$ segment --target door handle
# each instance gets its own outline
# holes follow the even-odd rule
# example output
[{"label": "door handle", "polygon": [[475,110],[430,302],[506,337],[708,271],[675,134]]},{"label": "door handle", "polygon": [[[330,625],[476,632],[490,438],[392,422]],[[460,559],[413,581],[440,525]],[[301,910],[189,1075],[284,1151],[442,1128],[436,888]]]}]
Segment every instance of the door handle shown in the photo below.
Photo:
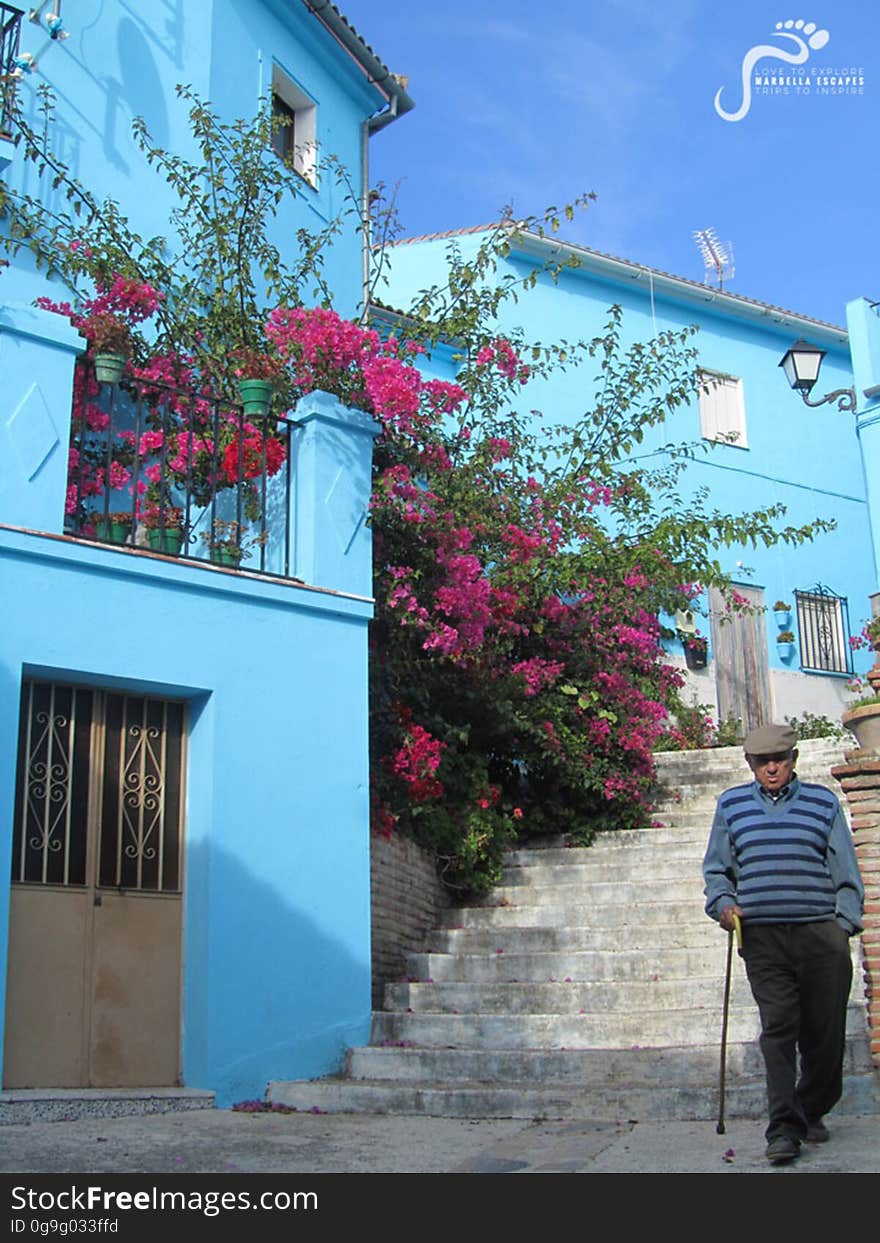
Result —
[{"label": "door handle", "polygon": [[103,897],[101,893],[98,892],[94,894],[93,904],[96,908],[102,906],[103,901]]}]

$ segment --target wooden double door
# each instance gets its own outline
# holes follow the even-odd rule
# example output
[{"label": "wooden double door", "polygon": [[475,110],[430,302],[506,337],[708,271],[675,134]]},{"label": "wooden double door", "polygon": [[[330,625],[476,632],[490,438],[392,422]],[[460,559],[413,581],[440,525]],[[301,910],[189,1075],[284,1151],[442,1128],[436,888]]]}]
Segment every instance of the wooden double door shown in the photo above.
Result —
[{"label": "wooden double door", "polygon": [[81,1087],[172,1086],[180,1082],[183,855],[183,807],[186,711],[184,703],[28,680],[22,693],[12,866],[3,1081],[5,1088],[57,1086]]}]

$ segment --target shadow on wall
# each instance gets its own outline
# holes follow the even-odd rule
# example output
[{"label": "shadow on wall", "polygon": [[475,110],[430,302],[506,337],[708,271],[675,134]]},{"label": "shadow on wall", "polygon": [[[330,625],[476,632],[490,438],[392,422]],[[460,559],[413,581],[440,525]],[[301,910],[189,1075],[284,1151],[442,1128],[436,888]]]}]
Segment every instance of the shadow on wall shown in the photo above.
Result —
[{"label": "shadow on wall", "polygon": [[[106,138],[105,149],[109,155],[112,150],[116,116],[120,103],[134,116],[142,116],[147,119],[148,128],[156,145],[165,149],[169,147],[170,132],[168,114],[165,102],[166,91],[156,67],[153,53],[145,35],[133,20],[127,18],[120,21],[117,32],[118,59],[122,81],[118,82],[111,78],[106,79],[107,97]],[[130,118],[126,115],[125,124],[127,129]]]},{"label": "shadow on wall", "polygon": [[[311,843],[308,852],[313,877],[305,887],[300,876],[298,889],[315,895],[330,922],[333,910],[350,935],[349,943],[326,932],[305,906],[285,897],[283,870],[271,884],[256,876],[241,858],[202,842],[187,852],[184,1014],[184,1081],[187,1086],[216,1090],[218,1106],[228,1106],[239,1100],[263,1097],[268,1080],[317,1078],[341,1070],[348,1048],[369,1041],[371,1014],[369,931],[369,872],[364,872],[364,894],[347,898],[340,890],[339,870],[332,835],[325,834],[326,851],[316,871]],[[259,825],[242,825],[242,848],[261,851]],[[296,848],[287,855],[292,879],[299,869]],[[363,955],[352,953],[352,944],[363,946]]]},{"label": "shadow on wall", "polygon": [[[16,776],[18,741],[18,706],[21,692],[20,679],[14,676],[6,663],[0,663],[0,703],[14,705],[16,711],[8,713],[0,712],[0,789],[13,791]],[[0,856],[0,921],[0,1020],[5,1013],[6,995],[6,970],[8,951],[9,895],[14,807],[13,802],[8,800],[9,823],[0,823],[0,842],[9,841],[9,850]],[[0,1067],[2,1067],[2,1040],[0,1040]]]}]

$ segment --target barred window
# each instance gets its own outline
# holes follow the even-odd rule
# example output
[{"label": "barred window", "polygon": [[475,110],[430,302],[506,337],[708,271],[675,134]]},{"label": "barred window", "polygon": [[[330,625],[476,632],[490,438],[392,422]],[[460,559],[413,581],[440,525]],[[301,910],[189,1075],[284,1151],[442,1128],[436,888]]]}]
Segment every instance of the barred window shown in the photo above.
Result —
[{"label": "barred window", "polygon": [[801,667],[809,671],[852,674],[848,605],[846,598],[839,596],[826,586],[818,585],[807,591],[795,591],[801,662]]}]

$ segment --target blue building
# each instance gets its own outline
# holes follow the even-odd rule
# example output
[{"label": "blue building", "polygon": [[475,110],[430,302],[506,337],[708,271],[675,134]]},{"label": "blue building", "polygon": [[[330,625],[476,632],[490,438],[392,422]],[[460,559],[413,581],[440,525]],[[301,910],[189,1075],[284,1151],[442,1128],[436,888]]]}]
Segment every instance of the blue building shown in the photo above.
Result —
[{"label": "blue building", "polygon": [[[646,342],[662,330],[699,327],[693,340],[707,388],[688,408],[677,410],[633,451],[642,462],[663,463],[662,444],[701,441],[711,452],[695,454],[682,480],[682,491],[707,488],[711,507],[725,514],[761,509],[781,501],[787,509],[784,524],[798,527],[818,517],[836,522],[836,529],[798,547],[722,548],[718,556],[740,593],[762,612],[729,620],[724,599],[714,590],[704,593],[692,616],[665,619],[685,635],[699,631],[709,639],[706,668],[688,669],[685,695],[714,708],[720,720],[738,719],[745,728],[762,720],[815,714],[837,719],[847,699],[846,684],[861,660],[850,651],[849,639],[871,614],[870,598],[878,583],[875,547],[877,480],[870,484],[871,458],[862,454],[880,409],[876,387],[880,372],[880,323],[876,306],[861,298],[850,305],[848,330],[716,288],[536,233],[512,234],[510,254],[499,260],[496,279],[522,278],[538,270],[537,284],[515,302],[502,303],[498,332],[522,331],[527,341],[583,340],[601,335],[610,305],[622,307],[624,344]],[[485,228],[403,240],[387,252],[390,276],[388,301],[404,309],[418,292],[442,280],[451,244],[466,262],[486,236]],[[855,366],[858,417],[832,403],[808,410],[789,389],[778,364],[790,346],[801,337],[825,350],[821,389],[853,390]],[[523,408],[544,410],[555,421],[575,421],[594,399],[591,368],[564,371],[524,389]],[[671,659],[685,665],[684,641],[669,644]],[[543,267],[567,263],[554,279]],[[776,641],[786,631],[794,634],[793,645]],[[777,602],[789,605],[788,615],[774,613]],[[436,367],[448,371],[451,361],[437,357]]]},{"label": "blue building", "polygon": [[[104,489],[88,500],[87,524],[67,516],[68,446],[117,432],[139,446],[146,420],[173,416],[112,384],[94,382],[92,423],[70,426],[75,362],[85,343],[63,318],[34,306],[35,297],[59,291],[22,253],[0,270],[0,590],[5,616],[0,652],[0,858],[11,860],[11,884],[0,886],[0,983],[5,1088],[166,1086],[215,1091],[220,1105],[262,1094],[268,1079],[328,1074],[349,1047],[367,1039],[370,1016],[367,628],[372,612],[370,536],[365,523],[374,423],[317,395],[299,405],[295,421],[272,420],[273,465],[231,466],[221,496],[242,523],[241,496],[251,496],[260,519],[250,562],[214,557],[214,545],[173,542],[169,507],[155,529],[114,528]],[[45,4],[29,16],[15,5],[0,4],[0,177],[35,190],[35,173],[10,138],[8,107],[14,94],[29,119],[37,118],[36,85],[48,82],[57,99],[56,129],[66,162],[80,181],[112,194],[143,236],[166,233],[171,199],[134,147],[129,122],[141,114],[158,145],[187,155],[192,141],[174,85],[186,82],[225,119],[254,116],[262,97],[290,119],[301,192],[279,235],[330,220],[339,209],[333,180],[322,175],[321,152],[344,161],[355,198],[366,195],[369,135],[413,106],[404,88],[331,5],[317,0],[224,0],[170,8],[136,0],[108,0],[81,26],[81,6],[66,5],[61,29],[48,30]],[[352,315],[362,297],[365,262],[361,232],[354,228],[338,237],[327,267],[339,310]],[[184,487],[188,532],[219,490],[216,462],[208,499]]]}]

